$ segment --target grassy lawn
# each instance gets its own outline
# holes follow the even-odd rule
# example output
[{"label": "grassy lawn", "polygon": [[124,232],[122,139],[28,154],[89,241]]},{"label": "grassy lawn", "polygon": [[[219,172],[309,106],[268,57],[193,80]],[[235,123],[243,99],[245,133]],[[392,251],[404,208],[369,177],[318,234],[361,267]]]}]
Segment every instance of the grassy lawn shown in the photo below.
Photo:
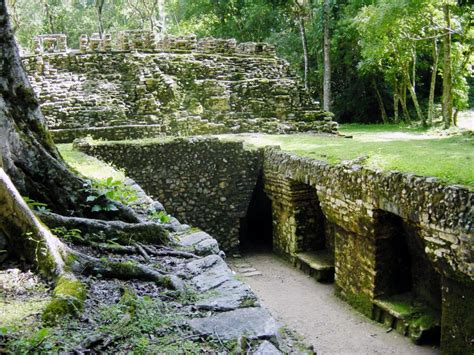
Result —
[{"label": "grassy lawn", "polygon": [[361,164],[372,169],[395,170],[427,176],[435,176],[448,183],[465,185],[474,191],[474,135],[443,135],[433,132],[424,130],[420,128],[413,129],[395,125],[343,125],[340,130],[342,134],[351,136],[354,138],[330,137],[305,134],[291,135],[270,135],[254,134],[236,135],[248,143],[256,146],[279,145],[282,150],[295,153],[299,155],[333,163],[365,157],[366,158]]},{"label": "grassy lawn", "polygon": [[75,150],[73,150],[72,144],[58,144],[57,146],[65,161],[75,170],[85,177],[91,179],[102,180],[111,177],[115,180],[121,181],[125,181],[126,179],[125,175],[119,170],[114,168],[108,164],[97,159]]},{"label": "grassy lawn", "polygon": [[[448,135],[444,133],[420,128],[411,128],[399,125],[341,125],[340,132],[350,138],[306,134],[284,135],[250,134],[230,135],[224,135],[218,136],[224,140],[231,140],[240,139],[251,145],[260,147],[270,145],[279,145],[282,150],[295,153],[299,155],[333,163],[360,158],[365,158],[360,164],[372,169],[393,170],[427,176],[434,176],[447,183],[464,185],[474,191],[474,133],[469,133]],[[92,159],[81,153],[73,150],[71,144],[57,145],[67,162],[82,174],[90,178],[101,179],[112,176],[117,180],[124,180],[123,174],[96,159]],[[162,142],[172,139],[171,137],[162,137],[154,139],[139,140],[140,143]],[[122,144],[128,143],[123,140]]]}]

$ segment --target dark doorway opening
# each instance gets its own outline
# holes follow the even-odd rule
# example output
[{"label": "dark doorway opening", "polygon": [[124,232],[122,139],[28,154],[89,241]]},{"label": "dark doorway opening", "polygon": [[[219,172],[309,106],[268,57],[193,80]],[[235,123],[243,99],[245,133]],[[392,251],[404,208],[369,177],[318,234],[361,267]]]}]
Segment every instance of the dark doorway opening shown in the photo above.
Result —
[{"label": "dark doorway opening", "polygon": [[240,220],[240,248],[242,252],[265,252],[272,251],[273,242],[272,210],[271,205],[271,201],[267,196],[264,190],[263,175],[261,174],[258,179],[250,201],[246,216]]},{"label": "dark doorway opening", "polygon": [[323,213],[317,193],[315,188],[307,184],[299,183],[295,183],[292,187],[296,212],[295,216],[296,228],[296,238],[297,244],[296,249],[295,262],[296,266],[313,277],[318,281],[323,282],[332,282],[334,279],[334,252],[331,229],[331,226],[326,219]]},{"label": "dark doorway opening", "polygon": [[[376,253],[375,288],[376,305],[380,307],[383,312],[378,315],[379,319],[386,318],[386,313],[401,314],[401,318],[414,320],[410,322],[395,319],[394,322],[403,323],[410,333],[416,333],[415,341],[420,344],[428,344],[439,345],[440,335],[441,283],[441,278],[426,255],[423,239],[418,235],[417,227],[398,216],[387,212],[380,212],[377,218]],[[420,319],[424,324],[423,329],[418,327],[416,319]]]}]

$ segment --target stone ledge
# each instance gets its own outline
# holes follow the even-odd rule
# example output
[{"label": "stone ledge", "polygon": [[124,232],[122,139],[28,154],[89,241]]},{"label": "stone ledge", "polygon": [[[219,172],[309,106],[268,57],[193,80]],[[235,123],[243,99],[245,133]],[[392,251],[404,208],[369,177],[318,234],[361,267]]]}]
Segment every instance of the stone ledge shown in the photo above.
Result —
[{"label": "stone ledge", "polygon": [[332,282],[334,279],[334,258],[332,254],[329,250],[322,250],[318,251],[300,252],[295,255],[295,261],[296,267],[300,269],[320,282]]}]

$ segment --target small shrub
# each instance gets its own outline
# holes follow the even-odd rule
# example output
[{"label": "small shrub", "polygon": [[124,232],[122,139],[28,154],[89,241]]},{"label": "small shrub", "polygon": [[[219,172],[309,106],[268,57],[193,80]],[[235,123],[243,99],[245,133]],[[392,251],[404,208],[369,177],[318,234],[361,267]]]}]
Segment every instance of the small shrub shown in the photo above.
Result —
[{"label": "small shrub", "polygon": [[138,199],[137,192],[131,187],[126,185],[121,181],[112,179],[114,177],[109,177],[106,179],[96,180],[92,181],[88,180],[84,187],[89,194],[86,201],[92,203],[92,212],[111,211],[117,211],[118,209],[111,201],[119,202],[126,205],[130,204]]},{"label": "small shrub", "polygon": [[165,211],[154,211],[149,213],[149,217],[154,221],[161,222],[159,223],[165,224],[170,222],[171,218]]},{"label": "small shrub", "polygon": [[80,239],[82,238],[82,234],[80,230],[78,229],[68,229],[64,227],[59,227],[52,229],[51,232],[58,237],[63,240],[71,242],[75,240]]},{"label": "small shrub", "polygon": [[23,198],[26,203],[30,209],[35,211],[42,212],[50,212],[51,210],[49,209],[47,204],[39,202],[30,198],[26,196],[23,196]]}]

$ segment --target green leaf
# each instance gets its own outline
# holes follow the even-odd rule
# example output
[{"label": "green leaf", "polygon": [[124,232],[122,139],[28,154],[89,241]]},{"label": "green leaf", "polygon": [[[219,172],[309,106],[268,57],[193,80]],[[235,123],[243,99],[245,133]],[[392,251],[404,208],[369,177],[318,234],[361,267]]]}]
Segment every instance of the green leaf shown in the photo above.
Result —
[{"label": "green leaf", "polygon": [[94,205],[91,210],[93,212],[99,212],[103,210],[102,206],[98,205]]},{"label": "green leaf", "polygon": [[97,198],[97,196],[91,195],[89,195],[86,199],[87,202],[91,202],[96,200]]},{"label": "green leaf", "polygon": [[39,330],[36,335],[37,339],[37,341],[41,341],[45,339],[49,334],[49,332],[50,332],[48,328],[43,328]]},{"label": "green leaf", "polygon": [[108,204],[107,207],[107,211],[118,211],[118,208],[113,204]]},{"label": "green leaf", "polygon": [[6,327],[0,327],[0,335],[2,335],[3,336],[8,334],[9,333],[9,329]]}]

